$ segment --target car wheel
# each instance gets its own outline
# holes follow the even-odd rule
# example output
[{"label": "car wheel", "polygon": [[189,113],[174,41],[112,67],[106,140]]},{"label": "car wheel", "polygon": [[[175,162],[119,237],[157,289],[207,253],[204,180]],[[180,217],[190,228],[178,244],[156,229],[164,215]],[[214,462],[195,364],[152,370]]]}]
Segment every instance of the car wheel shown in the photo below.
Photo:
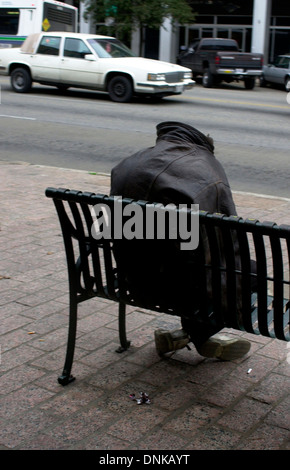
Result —
[{"label": "car wheel", "polygon": [[255,86],[255,77],[247,77],[249,78],[245,78],[244,81],[245,88],[249,90],[254,88]]},{"label": "car wheel", "polygon": [[285,88],[288,93],[290,90],[290,77],[286,77],[285,84]]},{"label": "car wheel", "polygon": [[267,81],[265,79],[264,75],[261,75],[260,78],[260,87],[266,87],[267,85]]},{"label": "car wheel", "polygon": [[211,88],[213,85],[213,76],[209,69],[206,69],[204,72],[202,79],[202,85],[207,88]]},{"label": "car wheel", "polygon": [[119,102],[129,102],[131,99],[133,94],[133,90],[132,83],[129,78],[119,75],[121,76],[116,76],[114,77],[109,81],[108,88],[109,95],[112,100],[112,101]]},{"label": "car wheel", "polygon": [[11,76],[11,85],[14,91],[20,93],[22,93],[29,92],[31,88],[32,84],[31,76],[30,75],[29,71],[24,68],[17,68],[12,71]]}]

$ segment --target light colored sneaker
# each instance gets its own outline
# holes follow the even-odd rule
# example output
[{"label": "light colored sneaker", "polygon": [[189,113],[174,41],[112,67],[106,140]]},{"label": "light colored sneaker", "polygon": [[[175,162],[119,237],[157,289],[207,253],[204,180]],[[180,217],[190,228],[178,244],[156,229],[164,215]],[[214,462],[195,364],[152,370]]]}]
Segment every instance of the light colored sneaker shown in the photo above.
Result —
[{"label": "light colored sneaker", "polygon": [[224,335],[214,335],[205,342],[201,347],[197,348],[198,353],[203,356],[209,358],[217,358],[221,360],[229,361],[243,357],[250,349],[251,343],[247,340],[240,338],[235,339]]},{"label": "light colored sneaker", "polygon": [[169,330],[158,329],[154,332],[156,349],[159,355],[161,356],[166,353],[175,351],[182,348],[186,347],[190,340],[189,336],[183,329]]}]

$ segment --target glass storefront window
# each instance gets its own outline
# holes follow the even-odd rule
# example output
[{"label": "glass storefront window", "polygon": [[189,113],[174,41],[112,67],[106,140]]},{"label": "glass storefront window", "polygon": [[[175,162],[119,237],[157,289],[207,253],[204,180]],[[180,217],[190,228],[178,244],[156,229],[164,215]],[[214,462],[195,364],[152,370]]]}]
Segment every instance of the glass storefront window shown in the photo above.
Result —
[{"label": "glass storefront window", "polygon": [[[195,39],[210,37],[230,38],[235,39],[238,43],[239,47],[242,52],[251,52],[252,48],[252,41],[253,17],[249,15],[249,11],[243,10],[244,14],[238,15],[231,14],[227,15],[226,13],[213,15],[209,14],[205,14],[205,11],[196,17],[196,21],[194,25],[184,27],[180,36],[183,39],[181,45],[190,45]],[[272,2],[272,14],[269,33],[269,58],[265,58],[265,64],[268,60],[273,61],[276,56],[280,54],[290,53],[290,7],[284,5],[286,4],[282,1]]]},{"label": "glass storefront window", "polygon": [[229,38],[229,29],[221,29],[219,28],[217,32],[217,37],[220,38],[227,38],[225,39]]},{"label": "glass storefront window", "polygon": [[188,45],[201,38],[214,37],[222,38],[227,39],[227,38],[236,40],[241,51],[246,52],[251,52],[251,42],[252,28],[248,27],[234,28],[219,27],[213,26],[212,28],[208,27],[198,26],[193,26],[189,27],[187,32],[187,34],[185,28],[181,37],[183,41],[181,45],[186,44],[185,38],[188,37]]},{"label": "glass storefront window", "polygon": [[217,20],[218,24],[238,25],[244,24],[242,25],[251,25],[252,23],[252,17],[250,16],[240,15],[236,15],[234,16],[217,16]]},{"label": "glass storefront window", "polygon": [[288,29],[278,29],[270,28],[270,33],[269,62],[273,62],[273,61],[277,55],[286,54],[290,53],[290,28]]},{"label": "glass storefront window", "polygon": [[272,25],[279,26],[290,26],[290,16],[281,17],[283,16],[279,17],[272,17],[271,22]]}]

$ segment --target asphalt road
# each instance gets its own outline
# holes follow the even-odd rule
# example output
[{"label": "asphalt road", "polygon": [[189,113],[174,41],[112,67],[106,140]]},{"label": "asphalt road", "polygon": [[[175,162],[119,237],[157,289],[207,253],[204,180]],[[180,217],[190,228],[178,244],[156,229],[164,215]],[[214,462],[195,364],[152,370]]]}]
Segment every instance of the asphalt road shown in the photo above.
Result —
[{"label": "asphalt road", "polygon": [[233,190],[244,191],[290,198],[289,128],[290,106],[286,101],[287,94],[284,90],[257,87],[253,90],[245,90],[242,84],[222,85],[218,88],[206,89],[197,84],[194,89],[176,97],[170,97],[158,102],[147,100],[135,100],[131,103],[123,104],[111,102],[106,94],[73,89],[62,94],[54,88],[46,87],[35,84],[30,94],[16,94],[11,90],[8,77],[0,77],[1,93],[0,121],[1,125],[0,146],[0,161],[22,161],[36,164],[78,169],[94,172],[109,173],[112,167],[123,158],[142,148],[155,144],[155,126],[160,122],[168,120],[187,122],[203,132],[212,136],[215,142],[215,154],[224,166]]}]

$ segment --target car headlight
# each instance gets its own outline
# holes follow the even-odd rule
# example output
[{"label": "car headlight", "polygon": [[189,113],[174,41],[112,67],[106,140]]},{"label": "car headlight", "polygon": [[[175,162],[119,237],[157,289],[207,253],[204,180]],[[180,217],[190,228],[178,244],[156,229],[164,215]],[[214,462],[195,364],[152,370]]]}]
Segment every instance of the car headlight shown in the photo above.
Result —
[{"label": "car headlight", "polygon": [[192,79],[192,72],[185,72],[183,76],[184,79]]},{"label": "car headlight", "polygon": [[161,73],[148,73],[147,78],[148,81],[165,81],[165,74]]}]

